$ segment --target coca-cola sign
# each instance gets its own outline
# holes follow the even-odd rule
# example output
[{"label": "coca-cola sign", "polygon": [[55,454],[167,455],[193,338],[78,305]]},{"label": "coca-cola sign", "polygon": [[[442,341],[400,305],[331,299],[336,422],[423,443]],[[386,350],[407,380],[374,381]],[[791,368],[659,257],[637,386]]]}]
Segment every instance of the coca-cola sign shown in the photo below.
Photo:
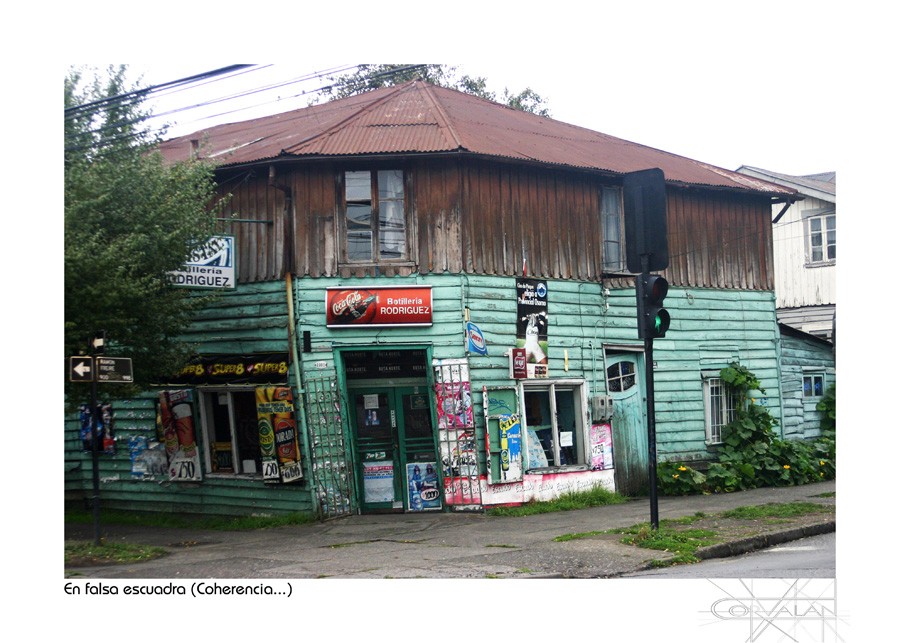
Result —
[{"label": "coca-cola sign", "polygon": [[342,328],[360,326],[384,327],[389,326],[430,326],[433,322],[432,286],[411,285],[406,286],[350,287],[330,287],[326,289],[326,325],[330,328]]}]

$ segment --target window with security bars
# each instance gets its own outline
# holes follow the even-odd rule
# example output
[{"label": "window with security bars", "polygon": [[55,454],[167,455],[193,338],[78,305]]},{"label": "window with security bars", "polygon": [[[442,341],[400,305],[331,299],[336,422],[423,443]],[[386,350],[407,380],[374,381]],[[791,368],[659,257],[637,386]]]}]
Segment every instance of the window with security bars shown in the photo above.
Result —
[{"label": "window with security bars", "polygon": [[722,444],[722,429],[735,418],[735,395],[722,382],[719,377],[705,377],[703,382],[704,396],[706,435],[706,444]]}]

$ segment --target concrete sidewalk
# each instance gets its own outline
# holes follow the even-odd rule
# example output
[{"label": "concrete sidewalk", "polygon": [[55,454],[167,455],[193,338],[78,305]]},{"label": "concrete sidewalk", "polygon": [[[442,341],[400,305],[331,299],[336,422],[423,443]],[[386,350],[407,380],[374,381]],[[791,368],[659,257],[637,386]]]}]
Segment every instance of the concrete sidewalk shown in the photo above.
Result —
[{"label": "concrete sidewalk", "polygon": [[[166,547],[171,554],[155,560],[133,564],[66,568],[66,578],[262,579],[359,578],[610,578],[645,568],[649,560],[666,558],[667,553],[623,545],[614,534],[554,543],[554,538],[564,534],[602,531],[649,522],[649,500],[639,499],[624,504],[522,517],[493,517],[478,513],[433,513],[382,515],[356,515],[316,524],[246,531],[206,531],[100,525],[105,539]],[[699,512],[709,515],[742,506],[803,501],[834,505],[835,497],[821,497],[835,491],[834,481],[796,487],[768,488],[721,495],[659,498],[659,519],[691,516]],[[743,537],[702,551],[704,557],[730,555],[835,529],[834,514],[828,513],[806,520],[802,527],[764,526],[752,537]],[[65,539],[93,540],[93,525],[65,525]]]}]

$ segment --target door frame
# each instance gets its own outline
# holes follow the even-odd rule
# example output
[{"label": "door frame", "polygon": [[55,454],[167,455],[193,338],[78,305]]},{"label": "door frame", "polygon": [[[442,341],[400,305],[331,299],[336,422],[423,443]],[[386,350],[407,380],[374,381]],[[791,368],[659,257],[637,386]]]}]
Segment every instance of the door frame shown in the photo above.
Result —
[{"label": "door frame", "polygon": [[[633,358],[635,366],[635,374],[638,386],[639,403],[641,407],[641,435],[634,437],[646,445],[648,438],[648,422],[646,404],[647,395],[646,370],[646,356],[643,346],[627,345],[613,345],[609,344],[603,346],[603,368],[602,373],[604,390],[609,397],[614,395],[608,390],[608,368],[619,358]],[[618,448],[614,437],[613,444],[613,451],[616,464],[616,489],[622,488],[626,492],[633,491],[631,481],[624,481],[625,471],[620,471],[619,462],[619,455],[625,452],[625,444]],[[649,464],[649,450],[645,453],[641,453],[642,462]],[[646,478],[649,485],[649,468],[642,475]],[[613,425],[613,434],[617,432]]]},{"label": "door frame", "polygon": [[[440,490],[444,489],[443,470],[440,460],[440,451],[437,438],[437,411],[434,393],[435,389],[432,348],[430,344],[378,344],[369,346],[347,345],[334,349],[337,381],[344,408],[348,409],[342,420],[346,442],[349,446],[347,452],[348,464],[353,472],[352,478],[353,494],[357,500],[356,509],[361,512],[403,512],[408,510],[409,503],[404,454],[393,459],[395,468],[395,488],[400,485],[399,500],[395,499],[389,508],[386,502],[383,506],[370,509],[366,507],[364,491],[362,484],[362,464],[355,429],[355,407],[352,396],[354,392],[365,390],[386,390],[396,399],[397,433],[403,429],[401,391],[417,387],[423,388],[429,405],[429,412],[432,428],[432,441]],[[353,380],[347,379],[344,352],[414,351],[424,351],[425,377],[399,377]],[[398,453],[403,452],[398,434],[391,437],[396,440]],[[442,509],[447,509],[441,491]]]}]

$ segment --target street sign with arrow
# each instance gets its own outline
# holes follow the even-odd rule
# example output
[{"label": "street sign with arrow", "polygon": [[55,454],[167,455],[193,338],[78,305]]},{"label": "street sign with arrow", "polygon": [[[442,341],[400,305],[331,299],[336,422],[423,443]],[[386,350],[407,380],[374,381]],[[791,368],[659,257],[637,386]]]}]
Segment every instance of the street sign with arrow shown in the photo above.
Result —
[{"label": "street sign with arrow", "polygon": [[91,356],[72,356],[70,359],[69,378],[71,382],[90,382],[94,381],[93,359]]}]

